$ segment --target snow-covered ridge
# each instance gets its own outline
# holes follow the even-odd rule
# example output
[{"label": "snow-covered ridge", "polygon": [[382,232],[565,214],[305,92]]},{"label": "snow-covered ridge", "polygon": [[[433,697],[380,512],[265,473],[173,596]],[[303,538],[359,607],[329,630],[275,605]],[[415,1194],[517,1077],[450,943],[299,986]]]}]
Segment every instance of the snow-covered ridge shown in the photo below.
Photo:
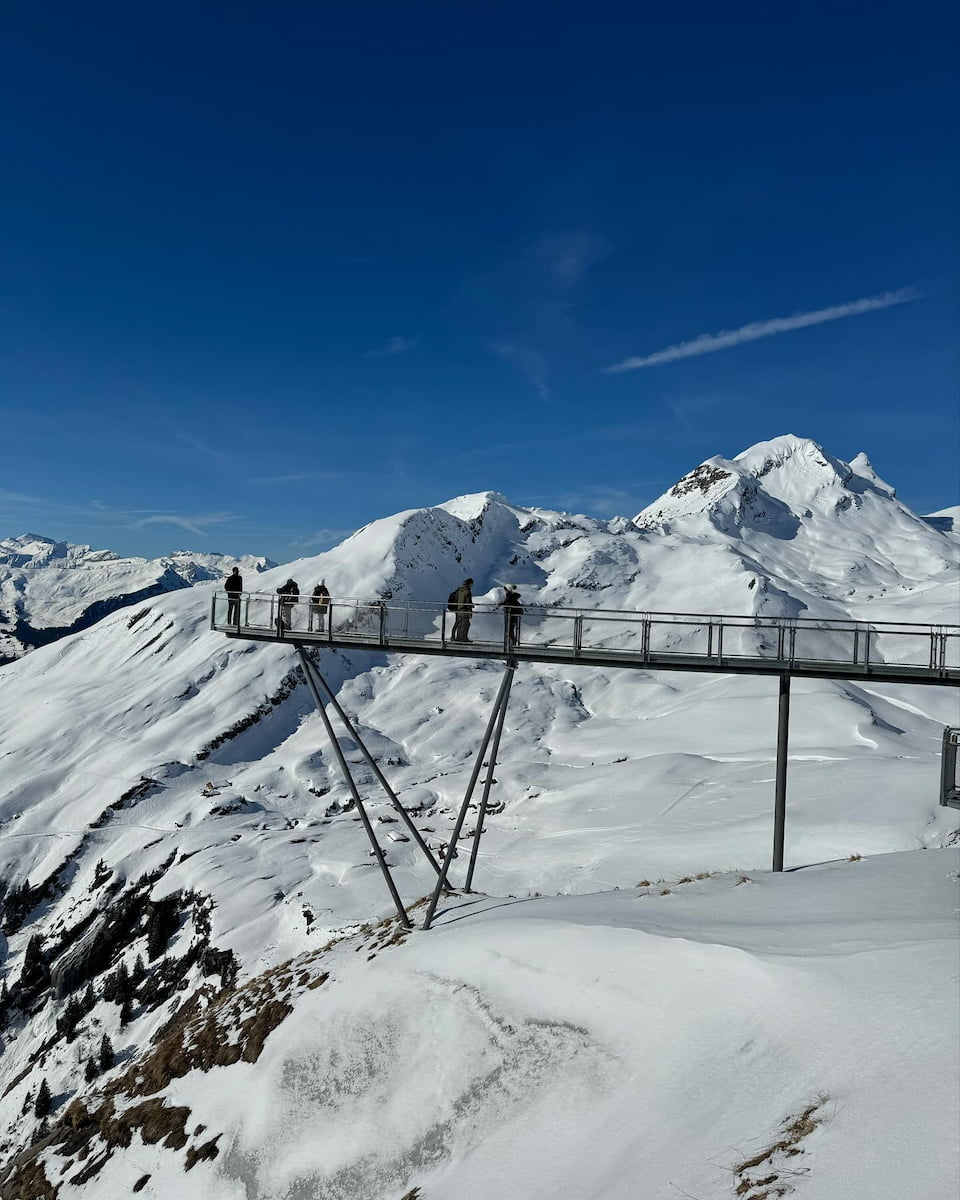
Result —
[{"label": "snow-covered ridge", "polygon": [[274,566],[268,559],[252,556],[234,556],[177,551],[160,559],[124,558],[110,550],[61,542],[31,533],[0,540],[0,661],[21,656],[26,650],[88,626],[118,608],[164,593],[225,576],[235,564],[249,577]]},{"label": "snow-covered ridge", "polygon": [[926,515],[923,519],[934,528],[941,532],[951,534],[956,537],[960,537],[960,504]]}]

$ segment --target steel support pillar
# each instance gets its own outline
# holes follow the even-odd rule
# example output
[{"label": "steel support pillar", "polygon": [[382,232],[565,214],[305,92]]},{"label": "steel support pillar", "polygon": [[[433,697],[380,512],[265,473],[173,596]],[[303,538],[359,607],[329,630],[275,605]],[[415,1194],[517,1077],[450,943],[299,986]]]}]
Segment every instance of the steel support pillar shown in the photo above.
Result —
[{"label": "steel support pillar", "polygon": [[783,672],[780,676],[779,693],[777,753],[776,766],[773,859],[773,872],[782,872],[784,861],[784,835],[785,823],[790,701],[790,686],[791,676]]},{"label": "steel support pillar", "polygon": [[317,668],[305,653],[302,645],[298,645],[302,668],[307,675],[312,674],[316,683],[321,687],[328,700],[368,764],[413,838],[435,872],[439,874],[440,866],[413,822],[409,814],[386,779],[378,764],[367,748],[358,731],[340,704],[333,690]]},{"label": "steel support pillar", "polygon": [[506,686],[498,715],[488,758],[488,766],[480,802],[476,829],[472,845],[468,869],[464,889],[468,894],[472,889],[472,882],[491,788],[494,781],[494,775],[515,667],[508,664],[505,680]]},{"label": "steel support pillar", "polygon": [[432,923],[441,894],[445,886],[450,866],[456,851],[457,844],[480,773],[485,755],[495,728],[499,723],[502,728],[501,713],[505,712],[514,673],[516,669],[516,660],[507,661],[502,681],[479,748],[468,785],[442,864],[440,873],[423,924],[423,929],[428,930]]},{"label": "steel support pillar", "polygon": [[301,661],[308,686],[325,727],[329,740],[353,799],[402,925],[407,929],[412,928],[412,924],[398,893],[391,874],[365,809],[357,787],[338,741],[319,691],[302,644],[297,644],[297,651]]}]

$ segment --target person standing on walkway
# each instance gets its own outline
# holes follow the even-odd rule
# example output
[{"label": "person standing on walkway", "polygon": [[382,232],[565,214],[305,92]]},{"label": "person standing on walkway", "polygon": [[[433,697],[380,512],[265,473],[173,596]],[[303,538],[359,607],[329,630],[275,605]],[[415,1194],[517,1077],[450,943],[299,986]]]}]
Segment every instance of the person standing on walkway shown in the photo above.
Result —
[{"label": "person standing on walkway", "polygon": [[243,581],[238,568],[235,566],[223,585],[228,597],[227,624],[240,625],[240,596],[243,591]]},{"label": "person standing on walkway", "polygon": [[330,594],[323,579],[315,587],[311,596],[308,611],[308,632],[312,632],[314,627],[314,620],[317,620],[317,630],[322,633],[325,629],[325,622],[327,610],[330,602]]},{"label": "person standing on walkway", "polygon": [[291,578],[277,589],[277,593],[280,598],[278,617],[278,632],[282,634],[284,628],[292,628],[294,604],[299,600],[299,588],[296,582]]},{"label": "person standing on walkway", "polygon": [[519,641],[520,622],[523,611],[520,594],[515,585],[509,583],[505,588],[505,595],[501,605],[504,612],[507,639],[508,645],[515,646]]},{"label": "person standing on walkway", "polygon": [[451,639],[458,642],[470,642],[468,635],[474,607],[472,595],[473,578],[467,578],[456,590],[454,597],[454,610],[456,614]]}]

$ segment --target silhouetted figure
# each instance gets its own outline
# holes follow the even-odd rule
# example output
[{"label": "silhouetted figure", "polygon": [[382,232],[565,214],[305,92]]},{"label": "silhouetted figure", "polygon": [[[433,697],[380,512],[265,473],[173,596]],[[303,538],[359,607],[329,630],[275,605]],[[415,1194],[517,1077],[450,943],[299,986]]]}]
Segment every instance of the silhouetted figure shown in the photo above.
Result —
[{"label": "silhouetted figure", "polygon": [[330,594],[323,579],[315,587],[311,596],[308,609],[308,631],[313,631],[315,619],[317,623],[317,630],[322,633],[325,628],[326,613],[330,603]]},{"label": "silhouetted figure", "polygon": [[224,583],[224,588],[228,597],[227,623],[240,625],[240,596],[243,591],[243,580],[238,567],[235,566]]},{"label": "silhouetted figure", "polygon": [[293,620],[293,606],[299,599],[299,588],[295,581],[291,578],[277,589],[277,593],[280,598],[278,617],[278,632],[282,634],[284,629],[292,628]]},{"label": "silhouetted figure", "polygon": [[468,635],[474,607],[472,595],[473,578],[467,578],[456,590],[454,594],[454,606],[455,618],[451,640],[459,642],[470,642]]},{"label": "silhouetted figure", "polygon": [[520,622],[523,611],[520,594],[515,585],[506,585],[504,599],[501,603],[505,618],[507,640],[509,645],[517,645],[519,641]]}]

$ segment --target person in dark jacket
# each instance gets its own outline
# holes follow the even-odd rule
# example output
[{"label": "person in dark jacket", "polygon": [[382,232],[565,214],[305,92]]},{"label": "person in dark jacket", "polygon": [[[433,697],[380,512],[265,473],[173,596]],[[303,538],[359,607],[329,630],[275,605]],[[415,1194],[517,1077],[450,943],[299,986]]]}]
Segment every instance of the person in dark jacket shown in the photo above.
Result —
[{"label": "person in dark jacket", "polygon": [[520,622],[523,611],[520,594],[515,585],[511,584],[505,586],[505,594],[500,606],[504,612],[508,645],[517,645],[519,641]]},{"label": "person in dark jacket", "polygon": [[292,628],[294,604],[299,600],[299,588],[296,582],[291,578],[277,589],[277,593],[280,598],[277,626],[278,624],[278,632],[282,633],[284,628]]},{"label": "person in dark jacket", "polygon": [[317,630],[322,633],[325,628],[325,619],[330,600],[330,594],[323,579],[315,587],[310,599],[308,611],[308,631],[313,631],[315,618],[317,623]]},{"label": "person in dark jacket", "polygon": [[455,618],[451,640],[461,642],[470,642],[468,635],[474,607],[472,596],[472,590],[473,578],[468,578],[456,589],[454,604]]},{"label": "person in dark jacket", "polygon": [[240,625],[240,596],[243,591],[243,581],[238,568],[235,566],[223,585],[228,597],[227,623]]}]

